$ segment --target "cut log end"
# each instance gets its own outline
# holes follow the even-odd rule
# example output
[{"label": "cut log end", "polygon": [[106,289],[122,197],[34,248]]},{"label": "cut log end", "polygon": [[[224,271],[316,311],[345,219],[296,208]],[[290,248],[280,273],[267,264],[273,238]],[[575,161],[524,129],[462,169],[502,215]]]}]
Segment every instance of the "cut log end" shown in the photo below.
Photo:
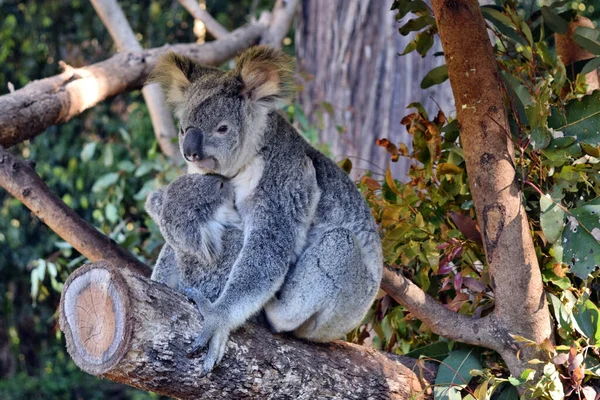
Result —
[{"label": "cut log end", "polygon": [[114,273],[112,265],[107,262],[101,262],[78,269],[66,282],[61,303],[61,328],[67,337],[69,352],[78,366],[86,372],[96,375],[106,372],[119,362],[120,358],[126,353],[131,333],[128,298],[126,287],[118,275]]}]

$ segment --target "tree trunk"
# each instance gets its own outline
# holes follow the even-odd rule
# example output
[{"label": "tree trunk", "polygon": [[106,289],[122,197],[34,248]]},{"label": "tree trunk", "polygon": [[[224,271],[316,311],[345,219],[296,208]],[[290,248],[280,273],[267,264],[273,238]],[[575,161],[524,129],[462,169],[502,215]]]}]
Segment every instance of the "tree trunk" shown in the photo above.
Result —
[{"label": "tree trunk", "polygon": [[[492,280],[495,302],[493,321],[498,328],[499,339],[508,333],[525,337],[539,344],[552,336],[551,323],[538,262],[532,240],[527,217],[516,180],[514,152],[498,69],[479,4],[476,0],[433,0],[433,6],[448,69],[449,77],[457,106],[461,135],[469,181],[478,220],[483,229],[484,246]],[[499,340],[497,344],[491,347],[500,353],[514,376],[519,376],[524,369],[532,367],[527,361],[535,357],[544,358],[532,348],[523,349],[518,358],[518,344]]]},{"label": "tree trunk", "polygon": [[[66,339],[68,352],[79,367],[88,373],[172,397],[188,399],[213,398],[231,399],[250,398],[307,399],[318,398],[341,399],[408,399],[411,395],[418,394],[431,382],[435,367],[427,363],[423,383],[417,378],[418,368],[414,360],[339,341],[328,344],[307,343],[284,335],[272,335],[263,327],[247,324],[231,336],[223,362],[211,373],[203,377],[202,356],[189,357],[185,352],[202,326],[202,318],[193,305],[181,294],[123,268],[116,268],[104,261],[82,267],[75,271],[65,283],[60,306],[60,324]],[[421,393],[416,398],[428,397]]]},{"label": "tree trunk", "polygon": [[[400,120],[409,112],[405,108],[412,102],[421,102],[429,112],[436,112],[439,104],[447,114],[454,109],[448,83],[425,90],[420,89],[420,82],[428,71],[444,62],[442,57],[429,56],[423,59],[415,52],[402,57],[398,55],[412,38],[400,36],[397,29],[400,25],[395,21],[395,12],[390,11],[391,1],[385,0],[302,0],[296,33],[297,66],[301,74],[311,76],[303,82],[304,89],[300,97],[301,103],[311,123],[318,125],[321,141],[329,146],[336,160],[349,157],[356,168],[381,172],[389,160],[385,150],[375,145],[375,139],[385,137],[395,143],[403,142],[410,146],[412,139],[400,124]],[[401,158],[394,170],[398,174],[406,173],[409,160]],[[322,106],[323,102],[329,103],[334,109],[333,116],[329,115]],[[318,119],[322,113],[322,126]]]}]

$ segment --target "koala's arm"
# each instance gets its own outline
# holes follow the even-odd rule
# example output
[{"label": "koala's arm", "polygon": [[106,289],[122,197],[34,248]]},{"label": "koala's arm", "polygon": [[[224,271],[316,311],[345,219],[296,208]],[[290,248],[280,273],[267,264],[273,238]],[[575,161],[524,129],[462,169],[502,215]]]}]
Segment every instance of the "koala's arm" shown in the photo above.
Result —
[{"label": "koala's arm", "polygon": [[180,270],[177,262],[175,253],[173,249],[169,244],[165,243],[160,252],[152,272],[151,278],[152,280],[166,285],[173,289],[178,290],[178,287],[180,279]]}]

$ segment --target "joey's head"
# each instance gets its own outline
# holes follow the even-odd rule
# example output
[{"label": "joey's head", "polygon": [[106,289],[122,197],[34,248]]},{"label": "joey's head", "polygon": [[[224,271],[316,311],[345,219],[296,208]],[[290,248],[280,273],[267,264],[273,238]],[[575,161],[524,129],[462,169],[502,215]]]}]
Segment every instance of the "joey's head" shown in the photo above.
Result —
[{"label": "joey's head", "polygon": [[163,88],[180,121],[179,140],[181,152],[189,166],[189,171],[202,174],[213,173],[232,178],[255,157],[261,146],[268,114],[281,103],[289,99],[293,92],[293,72],[291,60],[282,52],[266,46],[257,46],[247,50],[237,58],[235,68],[230,71],[224,71],[214,68],[202,66],[189,58],[172,53],[162,57],[152,73],[151,81],[159,82]]},{"label": "joey's head", "polygon": [[145,206],[146,210],[159,227],[166,242],[171,245],[176,252],[201,255],[206,259],[211,260],[219,252],[222,231],[225,227],[239,224],[239,217],[234,208],[234,194],[232,184],[221,176],[212,175],[189,174],[180,177],[165,187],[153,192],[148,196]]}]

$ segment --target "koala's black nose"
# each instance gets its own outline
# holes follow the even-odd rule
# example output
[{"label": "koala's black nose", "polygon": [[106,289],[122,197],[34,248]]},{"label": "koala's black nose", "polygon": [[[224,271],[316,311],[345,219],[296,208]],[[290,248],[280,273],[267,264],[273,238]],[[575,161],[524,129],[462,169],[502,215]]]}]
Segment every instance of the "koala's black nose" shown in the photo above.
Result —
[{"label": "koala's black nose", "polygon": [[204,135],[202,130],[195,128],[190,128],[186,130],[184,138],[182,147],[184,158],[188,161],[198,161],[203,159],[203,153],[202,148]]}]

